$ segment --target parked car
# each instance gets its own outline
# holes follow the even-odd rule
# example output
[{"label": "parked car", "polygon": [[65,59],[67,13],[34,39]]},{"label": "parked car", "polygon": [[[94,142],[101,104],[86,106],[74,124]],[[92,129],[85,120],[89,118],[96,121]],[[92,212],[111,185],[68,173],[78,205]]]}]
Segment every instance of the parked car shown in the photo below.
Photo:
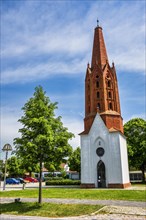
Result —
[{"label": "parked car", "polygon": [[6,180],[6,184],[19,184],[20,182],[14,178],[7,178]]},{"label": "parked car", "polygon": [[28,183],[30,181],[26,180],[22,179],[24,178],[17,178],[15,179],[19,181],[19,183]]},{"label": "parked car", "polygon": [[38,182],[38,180],[32,177],[27,177],[23,180],[27,181],[32,182]]}]

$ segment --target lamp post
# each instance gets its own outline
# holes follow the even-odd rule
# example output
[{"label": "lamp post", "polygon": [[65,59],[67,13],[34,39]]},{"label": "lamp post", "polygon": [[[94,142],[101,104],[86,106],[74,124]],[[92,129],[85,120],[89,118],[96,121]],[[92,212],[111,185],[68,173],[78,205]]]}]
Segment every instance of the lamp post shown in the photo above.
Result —
[{"label": "lamp post", "polygon": [[8,155],[8,151],[11,151],[12,149],[11,145],[9,144],[5,144],[2,150],[5,151],[6,151],[6,155],[5,164],[5,168],[4,177],[3,190],[5,190],[6,180],[6,168]]}]

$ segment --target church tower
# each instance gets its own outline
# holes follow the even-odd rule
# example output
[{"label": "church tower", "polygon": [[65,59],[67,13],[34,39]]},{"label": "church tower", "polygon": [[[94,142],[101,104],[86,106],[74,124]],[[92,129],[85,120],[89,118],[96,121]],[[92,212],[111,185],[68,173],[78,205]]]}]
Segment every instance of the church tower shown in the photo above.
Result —
[{"label": "church tower", "polygon": [[114,63],[110,66],[108,59],[106,48],[103,35],[102,29],[98,23],[95,29],[93,45],[91,65],[89,63],[87,66],[85,81],[85,107],[84,130],[80,135],[81,139],[81,187],[86,188],[95,188],[93,187],[102,188],[108,187],[111,188],[125,188],[130,186],[129,178],[128,161],[126,139],[123,133],[123,123],[121,115],[119,96],[118,85]]},{"label": "church tower", "polygon": [[104,122],[108,129],[114,129],[123,132],[123,124],[121,114],[119,97],[117,80],[115,67],[113,63],[111,68],[109,63],[103,36],[102,29],[98,24],[95,29],[93,46],[91,66],[88,64],[87,66],[85,82],[85,110],[84,129],[84,133],[88,133],[90,129],[97,112],[99,113]]}]

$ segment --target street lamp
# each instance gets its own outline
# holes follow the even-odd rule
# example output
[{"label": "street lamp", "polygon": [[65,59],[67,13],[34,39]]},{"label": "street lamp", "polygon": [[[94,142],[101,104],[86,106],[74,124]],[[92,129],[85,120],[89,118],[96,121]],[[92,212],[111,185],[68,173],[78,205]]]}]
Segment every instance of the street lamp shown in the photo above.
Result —
[{"label": "street lamp", "polygon": [[5,190],[6,180],[6,168],[8,155],[8,151],[11,151],[12,149],[11,145],[9,144],[5,144],[2,150],[7,152],[6,153],[5,167],[4,177],[3,190]]}]

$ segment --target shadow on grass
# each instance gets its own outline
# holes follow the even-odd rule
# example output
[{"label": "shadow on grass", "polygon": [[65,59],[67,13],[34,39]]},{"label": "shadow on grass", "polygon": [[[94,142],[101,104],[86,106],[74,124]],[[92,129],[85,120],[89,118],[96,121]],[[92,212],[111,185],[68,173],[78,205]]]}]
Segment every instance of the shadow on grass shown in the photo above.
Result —
[{"label": "shadow on grass", "polygon": [[33,211],[37,210],[41,208],[41,205],[37,203],[30,203],[16,202],[18,203],[14,202],[12,203],[8,203],[0,204],[0,214],[9,213],[15,213],[22,214]]},{"label": "shadow on grass", "polygon": [[0,204],[1,215],[2,214],[21,215],[35,216],[52,217],[61,217],[78,216],[82,215],[89,214],[96,212],[104,206],[99,205],[95,205],[77,204],[64,204],[42,203],[41,205],[38,203],[20,202],[16,203],[12,202],[14,203],[10,203]]}]

